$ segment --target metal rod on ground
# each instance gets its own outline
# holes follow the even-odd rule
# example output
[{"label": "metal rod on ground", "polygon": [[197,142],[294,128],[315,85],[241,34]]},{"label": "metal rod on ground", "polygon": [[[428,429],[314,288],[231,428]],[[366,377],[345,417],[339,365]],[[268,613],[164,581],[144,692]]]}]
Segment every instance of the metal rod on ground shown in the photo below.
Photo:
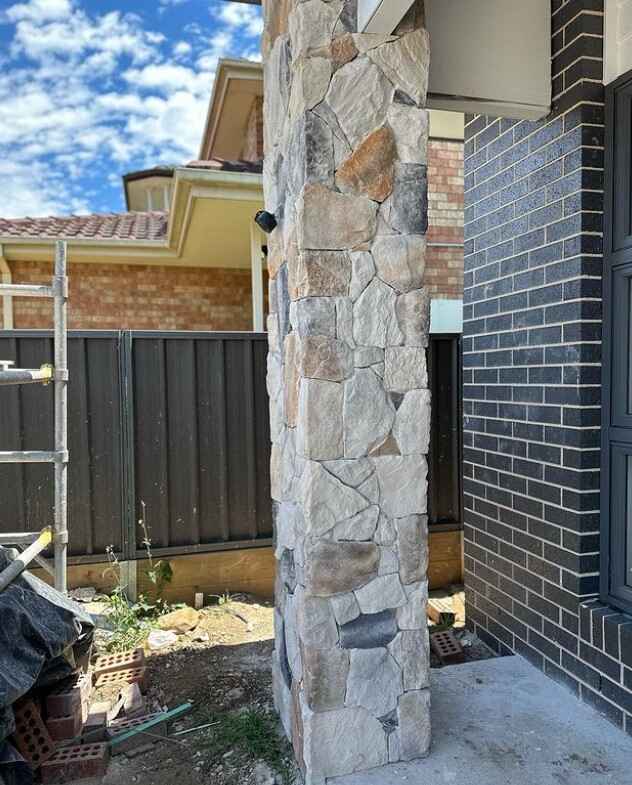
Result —
[{"label": "metal rod on ground", "polygon": [[67,244],[63,241],[57,241],[55,252],[55,264],[53,285],[54,299],[54,355],[55,377],[55,450],[62,459],[57,461],[54,468],[55,476],[54,552],[55,556],[55,588],[62,593],[67,592],[67,548],[68,544],[67,511],[68,462],[67,451],[67,391],[68,377],[67,350],[67,303],[68,291],[67,268]]},{"label": "metal rod on ground", "polygon": [[0,574],[0,593],[24,571],[30,562],[49,546],[53,538],[51,529],[47,528],[42,531],[36,541],[27,548],[4,570]]}]

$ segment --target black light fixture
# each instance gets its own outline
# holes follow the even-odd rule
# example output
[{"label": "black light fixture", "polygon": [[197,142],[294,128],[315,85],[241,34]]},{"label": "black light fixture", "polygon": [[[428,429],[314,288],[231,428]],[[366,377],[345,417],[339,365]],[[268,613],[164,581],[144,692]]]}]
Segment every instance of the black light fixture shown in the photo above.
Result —
[{"label": "black light fixture", "polygon": [[259,228],[267,234],[270,234],[277,226],[277,221],[275,215],[264,210],[259,210],[256,214],[254,219]]}]

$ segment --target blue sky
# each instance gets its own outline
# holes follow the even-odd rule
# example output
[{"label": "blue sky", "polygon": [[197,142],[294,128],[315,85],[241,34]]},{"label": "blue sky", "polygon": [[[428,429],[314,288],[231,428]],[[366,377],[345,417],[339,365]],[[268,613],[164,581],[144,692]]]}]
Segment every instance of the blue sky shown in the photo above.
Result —
[{"label": "blue sky", "polygon": [[0,0],[0,178],[3,185],[0,197],[0,217],[117,211],[124,209],[120,177],[123,173],[158,164],[183,163],[197,156],[217,62],[222,57],[259,58],[261,19],[259,7],[215,0],[30,0],[15,3]]}]

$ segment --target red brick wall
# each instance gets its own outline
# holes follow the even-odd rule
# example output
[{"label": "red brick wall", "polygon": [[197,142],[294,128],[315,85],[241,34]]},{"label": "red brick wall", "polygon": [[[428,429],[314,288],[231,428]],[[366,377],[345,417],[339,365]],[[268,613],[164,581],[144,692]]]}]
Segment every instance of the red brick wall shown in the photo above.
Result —
[{"label": "red brick wall", "polygon": [[242,154],[242,159],[247,161],[256,162],[262,161],[264,156],[263,111],[263,97],[256,97],[253,103],[250,113],[247,127],[246,138]]},{"label": "red brick wall", "polygon": [[[430,140],[428,152],[429,214],[428,246],[426,258],[425,284],[429,289],[433,297],[443,297],[453,299],[461,299],[463,295],[463,253],[464,181],[463,143],[451,141]],[[456,247],[436,245],[441,243],[456,244]]]},{"label": "red brick wall", "polygon": [[[70,288],[69,325],[71,329],[112,329],[250,331],[252,327],[251,270],[189,268],[112,264],[71,263],[69,271]],[[14,298],[14,324],[16,329],[49,328],[53,325],[50,302],[36,299]],[[41,262],[14,262],[10,263],[15,283],[44,283],[49,281],[52,273],[52,264]]]}]

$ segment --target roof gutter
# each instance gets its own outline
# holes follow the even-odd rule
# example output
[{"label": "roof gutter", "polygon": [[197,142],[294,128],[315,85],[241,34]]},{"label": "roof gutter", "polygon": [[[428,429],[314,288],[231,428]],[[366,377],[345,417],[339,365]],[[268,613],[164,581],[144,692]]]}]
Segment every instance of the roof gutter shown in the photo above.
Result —
[{"label": "roof gutter", "polygon": [[[13,298],[11,295],[4,295],[2,299],[3,305],[3,328],[6,330],[12,330],[14,325]],[[4,250],[2,244],[0,244],[0,276],[2,284],[13,284],[12,273],[4,254]]]}]

